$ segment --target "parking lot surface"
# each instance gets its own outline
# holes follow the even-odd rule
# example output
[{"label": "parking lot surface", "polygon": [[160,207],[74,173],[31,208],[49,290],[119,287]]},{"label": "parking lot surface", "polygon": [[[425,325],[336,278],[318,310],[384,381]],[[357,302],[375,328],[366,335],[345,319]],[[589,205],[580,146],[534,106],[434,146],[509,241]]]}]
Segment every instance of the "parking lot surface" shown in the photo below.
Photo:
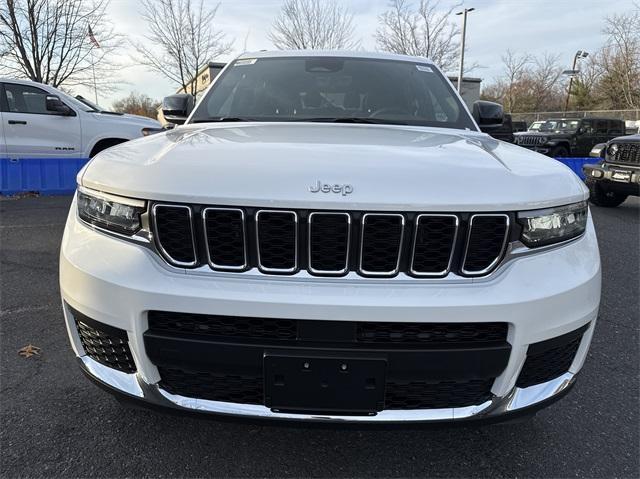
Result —
[{"label": "parking lot surface", "polygon": [[[300,476],[344,477],[348,476],[545,477],[639,477],[640,299],[639,259],[640,201],[634,197],[615,210],[592,207],[600,244],[603,264],[603,294],[600,315],[589,357],[574,390],[561,401],[544,410],[528,423],[502,425],[400,429],[353,429],[277,426],[263,423],[253,424],[167,415],[155,412],[125,409],[80,373],[69,345],[61,313],[58,285],[58,250],[70,197],[0,200],[0,473],[3,477],[34,476],[71,477]],[[27,359],[18,355],[18,350],[29,343],[41,348],[41,354]]]}]

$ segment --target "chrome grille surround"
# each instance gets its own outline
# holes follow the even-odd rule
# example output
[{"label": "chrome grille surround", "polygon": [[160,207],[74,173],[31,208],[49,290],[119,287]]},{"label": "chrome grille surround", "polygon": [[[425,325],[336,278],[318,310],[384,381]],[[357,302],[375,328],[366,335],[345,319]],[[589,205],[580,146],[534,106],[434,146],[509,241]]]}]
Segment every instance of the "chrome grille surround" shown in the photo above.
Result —
[{"label": "chrome grille surround", "polygon": [[[265,273],[273,273],[288,274],[295,273],[298,269],[298,239],[299,235],[298,226],[298,215],[296,211],[288,210],[278,210],[260,209],[255,214],[255,221],[256,227],[255,231],[257,248],[258,268]],[[294,235],[294,257],[293,266],[290,268],[276,268],[264,266],[260,253],[261,245],[259,232],[260,226],[260,216],[265,214],[286,215],[292,215],[294,219],[295,234]]]},{"label": "chrome grille surround", "polygon": [[[395,276],[399,271],[403,244],[404,240],[405,220],[404,215],[395,213],[365,213],[362,217],[361,223],[360,248],[358,267],[359,273],[365,276],[374,276],[378,277]],[[396,265],[393,270],[385,271],[368,271],[363,266],[363,255],[366,226],[366,222],[367,218],[377,218],[387,217],[390,218],[396,217],[400,217],[400,226],[401,228],[397,254]]]},{"label": "chrome grille surround", "polygon": [[[482,276],[492,271],[499,263],[502,259],[505,253],[511,228],[509,215],[503,214],[488,214],[483,213],[479,214],[474,214],[470,217],[467,232],[463,257],[461,264],[461,271],[464,275],[471,276]],[[503,217],[505,220],[505,234],[501,245],[499,254],[495,258],[489,265],[481,270],[475,271],[467,269],[466,267],[470,245],[471,237],[474,231],[473,226],[474,219],[479,218],[485,218],[488,217]]]},{"label": "chrome grille surround", "polygon": [[[158,203],[153,205],[152,209],[153,225],[153,232],[156,246],[163,257],[169,264],[179,267],[195,267],[198,263],[198,258],[195,240],[195,233],[193,221],[193,213],[191,207],[182,205]],[[161,237],[159,233],[157,217],[157,213],[161,208],[176,209],[185,209],[188,213],[190,229],[192,251],[194,260],[187,262],[174,259],[162,245]]]},{"label": "chrome grille surround", "polygon": [[[414,236],[412,244],[411,259],[409,270],[412,275],[419,277],[444,277],[450,272],[453,259],[456,249],[456,245],[460,223],[459,217],[457,215],[449,214],[420,214],[416,216],[415,223]],[[431,217],[451,217],[455,219],[455,232],[451,244],[448,264],[445,270],[437,272],[420,272],[415,270],[416,247],[418,238],[418,233],[421,219]]]},{"label": "chrome grille surround", "polygon": [[[351,215],[345,212],[322,212],[316,211],[308,214],[308,268],[310,273],[320,275],[333,275],[340,276],[346,274],[349,269],[349,264],[351,244],[351,234],[352,230]],[[325,216],[331,216],[342,216],[346,217],[347,223],[347,235],[345,257],[345,267],[339,270],[323,270],[314,268],[312,262],[312,225],[314,217]]]},{"label": "chrome grille surround", "polygon": [[[207,207],[202,210],[202,219],[203,227],[204,243],[206,250],[207,262],[212,269],[222,271],[242,271],[248,268],[247,244],[246,231],[246,218],[244,210],[236,208]],[[212,257],[207,230],[207,214],[212,211],[235,212],[239,212],[241,216],[242,232],[242,243],[244,260],[242,264],[235,266],[216,264]]]}]

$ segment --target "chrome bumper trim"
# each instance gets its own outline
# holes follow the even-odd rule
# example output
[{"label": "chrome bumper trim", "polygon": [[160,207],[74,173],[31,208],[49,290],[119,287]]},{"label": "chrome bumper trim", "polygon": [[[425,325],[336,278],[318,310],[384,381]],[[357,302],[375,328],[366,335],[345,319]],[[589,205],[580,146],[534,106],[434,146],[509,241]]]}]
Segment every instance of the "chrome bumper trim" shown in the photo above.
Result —
[{"label": "chrome bumper trim", "polygon": [[491,418],[530,407],[552,398],[572,385],[575,380],[575,374],[569,372],[551,381],[526,388],[514,388],[506,397],[496,398],[479,405],[457,408],[412,410],[384,410],[372,416],[345,416],[279,413],[260,405],[250,405],[190,398],[168,393],[155,384],[148,384],[136,373],[130,374],[118,371],[102,365],[87,356],[78,357],[82,369],[100,383],[123,394],[140,399],[152,405],[161,406],[187,411],[192,411],[231,416],[314,422],[390,423],[401,423],[450,421],[474,418]]}]

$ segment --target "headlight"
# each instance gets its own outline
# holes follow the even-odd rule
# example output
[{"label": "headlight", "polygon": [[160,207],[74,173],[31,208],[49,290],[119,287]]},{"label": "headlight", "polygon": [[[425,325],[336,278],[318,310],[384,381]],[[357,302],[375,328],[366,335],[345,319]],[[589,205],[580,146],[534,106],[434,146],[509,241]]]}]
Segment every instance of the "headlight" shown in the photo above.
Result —
[{"label": "headlight", "polygon": [[565,206],[540,210],[522,212],[518,214],[518,220],[523,228],[521,239],[524,244],[530,247],[537,247],[560,242],[574,238],[584,233],[586,227],[588,212],[588,207],[586,201]]},{"label": "headlight", "polygon": [[141,227],[140,215],[145,211],[145,202],[140,200],[130,199],[92,191],[84,188],[78,188],[77,204],[79,217],[86,222],[105,229],[130,236],[137,232]]},{"label": "headlight", "polygon": [[618,144],[613,143],[608,146],[606,151],[607,155],[612,156],[610,157],[615,157],[616,153],[618,152],[619,146]]}]

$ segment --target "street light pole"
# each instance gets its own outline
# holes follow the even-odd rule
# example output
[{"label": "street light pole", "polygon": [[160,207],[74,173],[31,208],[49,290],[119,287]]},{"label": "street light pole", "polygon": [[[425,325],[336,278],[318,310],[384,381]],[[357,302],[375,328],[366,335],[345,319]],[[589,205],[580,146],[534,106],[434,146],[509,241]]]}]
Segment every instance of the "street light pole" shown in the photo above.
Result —
[{"label": "street light pole", "polygon": [[456,15],[463,15],[463,23],[462,32],[461,47],[460,58],[459,73],[457,83],[457,90],[460,95],[462,91],[462,80],[464,69],[464,62],[465,44],[466,36],[467,14],[470,12],[475,10],[475,8],[465,8],[464,10],[456,13]]},{"label": "street light pole", "polygon": [[582,50],[578,50],[574,56],[573,63],[571,71],[570,78],[565,105],[564,112],[566,113],[568,109],[572,86],[574,76],[578,73],[576,69],[578,59],[585,58],[590,54],[587,52]]}]

